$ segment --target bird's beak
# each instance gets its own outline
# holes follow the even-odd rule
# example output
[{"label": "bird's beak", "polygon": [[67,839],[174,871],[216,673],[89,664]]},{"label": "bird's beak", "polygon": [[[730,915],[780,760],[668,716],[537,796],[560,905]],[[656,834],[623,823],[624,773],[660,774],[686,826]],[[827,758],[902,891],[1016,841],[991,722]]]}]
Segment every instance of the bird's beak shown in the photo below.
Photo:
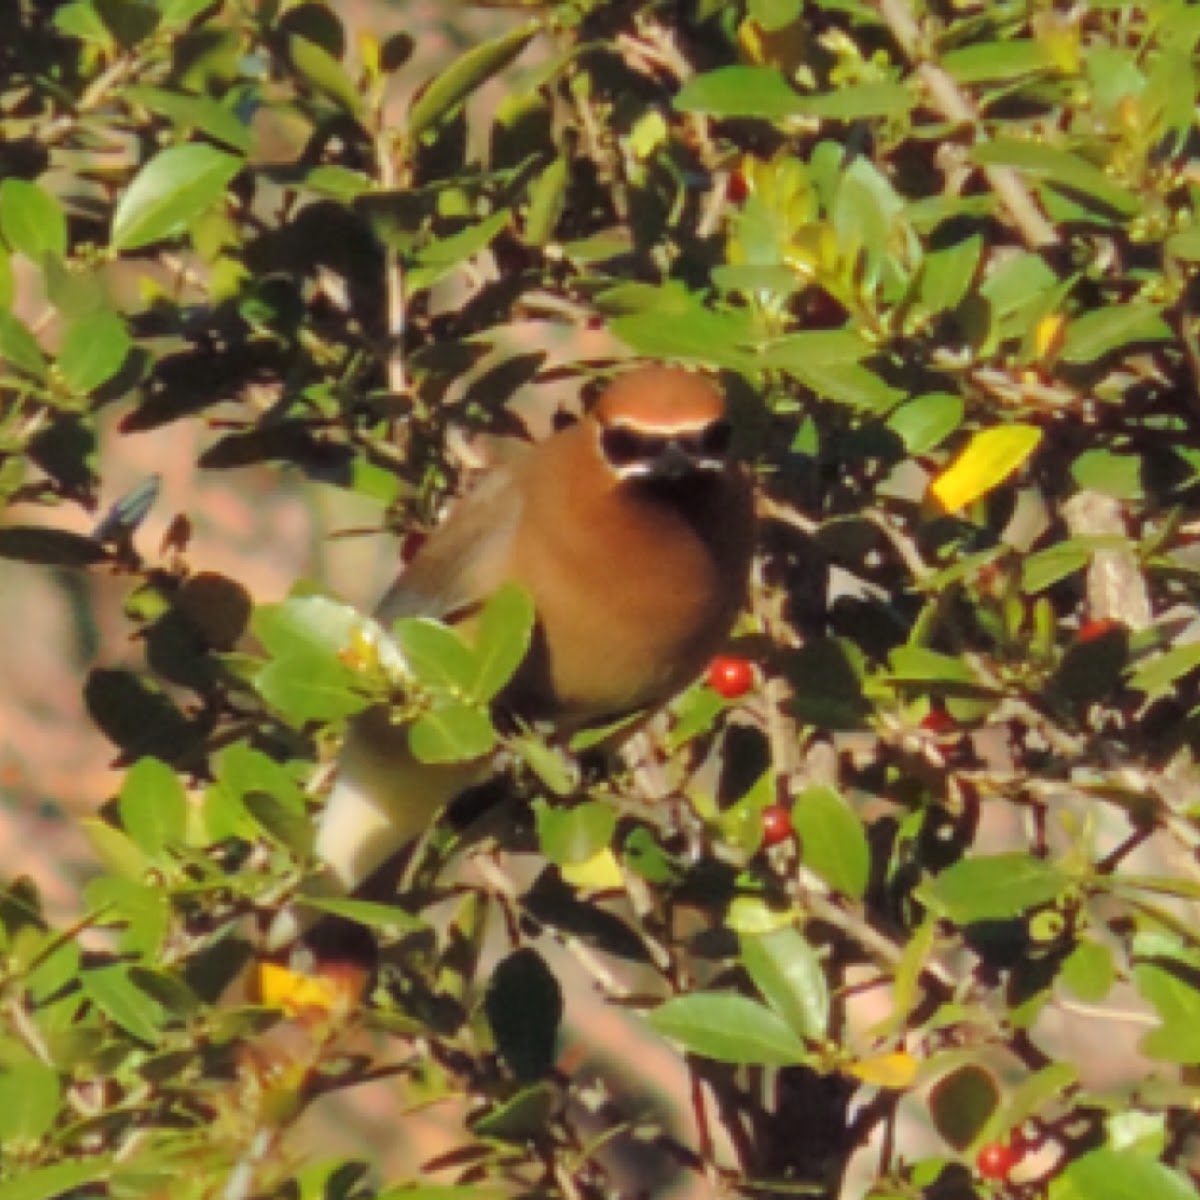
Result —
[{"label": "bird's beak", "polygon": [[704,464],[698,461],[694,455],[680,445],[674,440],[670,440],[659,454],[650,462],[647,474],[649,478],[673,482],[692,474]]}]

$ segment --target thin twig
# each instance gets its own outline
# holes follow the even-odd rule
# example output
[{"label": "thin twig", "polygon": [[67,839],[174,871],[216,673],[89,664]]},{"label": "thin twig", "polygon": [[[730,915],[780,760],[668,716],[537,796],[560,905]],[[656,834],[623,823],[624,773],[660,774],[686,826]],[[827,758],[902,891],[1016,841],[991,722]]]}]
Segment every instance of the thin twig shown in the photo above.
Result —
[{"label": "thin twig", "polygon": [[[915,66],[916,72],[932,101],[950,121],[969,126],[980,141],[984,140],[978,116],[972,103],[945,71],[935,64],[925,60],[921,45],[921,34],[907,0],[878,0],[879,12],[904,53]],[[1021,177],[1012,168],[984,164],[981,169],[1028,246],[1035,248],[1057,244],[1059,239],[1054,227],[1045,217]]]}]

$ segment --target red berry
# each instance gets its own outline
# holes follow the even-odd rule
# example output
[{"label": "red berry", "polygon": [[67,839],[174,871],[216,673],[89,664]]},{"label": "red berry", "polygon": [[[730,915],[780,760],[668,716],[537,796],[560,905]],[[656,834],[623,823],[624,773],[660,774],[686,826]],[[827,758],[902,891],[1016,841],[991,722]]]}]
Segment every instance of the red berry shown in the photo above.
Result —
[{"label": "red berry", "polygon": [[958,727],[954,718],[943,707],[934,707],[929,710],[920,723],[922,729],[937,735],[944,735],[956,732]]},{"label": "red berry", "polygon": [[420,529],[408,530],[401,540],[399,556],[401,563],[406,565],[413,561],[428,539],[428,532]]},{"label": "red berry", "polygon": [[1111,618],[1086,620],[1081,626],[1078,632],[1077,639],[1078,643],[1088,643],[1101,639],[1113,632],[1124,628],[1120,622]]},{"label": "red berry", "polygon": [[765,847],[775,846],[792,837],[793,833],[793,825],[790,811],[786,806],[779,804],[767,806],[762,812],[761,817],[763,836],[762,842]]},{"label": "red berry", "polygon": [[808,294],[803,321],[805,328],[814,328],[829,329],[841,327],[846,321],[847,311],[838,300],[822,289],[814,289]]},{"label": "red berry", "polygon": [[736,699],[750,690],[754,682],[754,669],[752,663],[747,659],[731,655],[722,655],[714,658],[710,664],[707,675],[708,685],[721,696],[727,699]]},{"label": "red berry", "polygon": [[998,1180],[1005,1180],[1020,1161],[1022,1154],[1012,1145],[1001,1142],[992,1142],[984,1145],[977,1154],[976,1165],[979,1174],[984,1178]]},{"label": "red berry", "polygon": [[749,185],[744,173],[739,169],[731,172],[727,185],[726,195],[729,202],[735,205],[742,205],[749,194]]}]

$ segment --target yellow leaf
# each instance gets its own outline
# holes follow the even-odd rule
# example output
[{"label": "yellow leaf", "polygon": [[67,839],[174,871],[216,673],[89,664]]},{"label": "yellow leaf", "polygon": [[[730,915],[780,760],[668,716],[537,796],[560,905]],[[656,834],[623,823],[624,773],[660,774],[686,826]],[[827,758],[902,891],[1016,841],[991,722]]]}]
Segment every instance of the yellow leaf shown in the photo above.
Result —
[{"label": "yellow leaf", "polygon": [[962,453],[929,485],[929,497],[942,512],[949,514],[957,512],[999,485],[1028,459],[1040,443],[1042,431],[1033,425],[1015,424],[984,430],[975,434]]},{"label": "yellow leaf", "polygon": [[293,1016],[313,1012],[343,1012],[354,1004],[361,996],[365,982],[365,971],[339,964],[339,970],[330,969],[314,975],[306,975],[270,962],[261,962],[255,967],[249,982],[249,992],[261,1005],[283,1009]]},{"label": "yellow leaf", "polygon": [[1064,338],[1067,324],[1066,319],[1062,314],[1050,314],[1040,319],[1035,327],[1034,346],[1037,358],[1043,361],[1053,358],[1061,348]]},{"label": "yellow leaf", "polygon": [[746,18],[738,29],[738,43],[744,59],[753,64],[777,67],[790,77],[801,67],[811,60],[811,46],[807,26],[803,20],[792,21],[778,29],[768,30],[751,18]]},{"label": "yellow leaf", "polygon": [[902,1089],[912,1085],[921,1064],[914,1056],[903,1051],[898,1051],[860,1059],[844,1068],[845,1072],[869,1085],[893,1089]]},{"label": "yellow leaf", "polygon": [[623,877],[619,863],[610,848],[604,847],[590,857],[580,862],[566,864],[560,867],[563,878],[573,886],[589,891],[600,891],[623,887]]},{"label": "yellow leaf", "polygon": [[734,898],[729,907],[725,924],[737,933],[745,935],[763,935],[793,924],[797,915],[795,909],[772,907],[757,897],[739,896]]}]

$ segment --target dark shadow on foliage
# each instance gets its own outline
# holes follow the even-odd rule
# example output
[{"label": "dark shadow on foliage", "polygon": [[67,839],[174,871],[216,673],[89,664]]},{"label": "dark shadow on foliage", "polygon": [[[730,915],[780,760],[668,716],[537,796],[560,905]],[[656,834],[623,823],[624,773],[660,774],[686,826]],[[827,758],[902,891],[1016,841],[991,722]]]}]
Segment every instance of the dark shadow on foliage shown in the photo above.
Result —
[{"label": "dark shadow on foliage", "polygon": [[285,375],[288,365],[284,352],[277,343],[261,342],[226,346],[219,349],[201,346],[171,355],[161,360],[144,388],[144,398],[120,423],[120,432],[128,433],[152,430],[185,416],[195,415],[214,405],[240,398],[242,392],[252,385],[273,385]]},{"label": "dark shadow on foliage", "polygon": [[84,567],[107,561],[109,552],[99,543],[90,537],[68,531],[32,526],[13,526],[0,530],[0,557],[41,565],[68,567]]},{"label": "dark shadow on foliage", "polygon": [[169,763],[183,764],[196,755],[210,730],[208,721],[201,718],[188,719],[163,693],[154,690],[138,675],[126,670],[97,668],[89,673],[84,688],[84,700],[90,715],[103,734],[120,749],[119,764],[125,764],[150,754]]},{"label": "dark shadow on foliage", "polygon": [[649,957],[641,940],[622,920],[593,903],[580,901],[572,890],[564,884],[555,868],[544,870],[523,898],[523,906],[532,918],[555,929],[577,936],[593,947],[632,961],[649,963]]},{"label": "dark shadow on foliage", "polygon": [[95,503],[96,480],[89,460],[95,455],[97,448],[95,428],[76,415],[60,413],[29,442],[28,451],[30,458],[55,481],[64,497],[88,507]]}]

